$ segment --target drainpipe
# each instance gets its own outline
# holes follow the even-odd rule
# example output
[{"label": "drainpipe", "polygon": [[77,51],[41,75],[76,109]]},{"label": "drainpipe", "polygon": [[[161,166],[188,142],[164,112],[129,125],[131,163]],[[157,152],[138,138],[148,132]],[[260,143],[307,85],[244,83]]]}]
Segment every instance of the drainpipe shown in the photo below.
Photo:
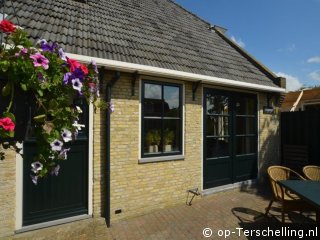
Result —
[{"label": "drainpipe", "polygon": [[[106,113],[106,176],[105,180],[106,184],[106,217],[105,215],[107,227],[110,227],[110,220],[111,216],[110,205],[110,140],[111,118],[111,114],[110,110],[107,110]],[[105,101],[108,103],[112,102],[111,101],[111,90],[113,85],[119,80],[120,76],[120,72],[116,71],[118,72],[115,72],[111,80],[107,83]],[[102,81],[104,73],[104,69],[101,70],[100,78]]]}]

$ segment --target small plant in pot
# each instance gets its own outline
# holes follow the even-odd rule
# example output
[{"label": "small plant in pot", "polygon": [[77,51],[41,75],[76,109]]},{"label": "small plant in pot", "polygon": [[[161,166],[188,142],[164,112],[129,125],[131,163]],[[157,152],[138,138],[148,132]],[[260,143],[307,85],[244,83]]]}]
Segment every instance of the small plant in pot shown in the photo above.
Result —
[{"label": "small plant in pot", "polygon": [[148,152],[151,153],[158,152],[158,146],[160,143],[160,135],[158,130],[152,130],[148,132],[146,136],[146,140],[145,140],[148,147]]},{"label": "small plant in pot", "polygon": [[172,130],[166,129],[164,133],[163,146],[164,144],[164,152],[168,152],[172,151],[172,146],[174,139],[174,132]]}]

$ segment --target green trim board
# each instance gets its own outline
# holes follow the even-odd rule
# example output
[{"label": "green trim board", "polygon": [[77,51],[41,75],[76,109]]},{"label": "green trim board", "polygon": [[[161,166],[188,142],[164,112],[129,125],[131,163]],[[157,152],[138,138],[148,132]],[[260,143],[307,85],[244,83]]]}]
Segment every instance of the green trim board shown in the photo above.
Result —
[{"label": "green trim board", "polygon": [[204,152],[203,177],[204,189],[210,188],[233,183],[256,178],[257,174],[257,96],[253,94],[249,94],[227,91],[205,88],[203,102],[204,110],[203,114],[204,134],[203,144]]}]

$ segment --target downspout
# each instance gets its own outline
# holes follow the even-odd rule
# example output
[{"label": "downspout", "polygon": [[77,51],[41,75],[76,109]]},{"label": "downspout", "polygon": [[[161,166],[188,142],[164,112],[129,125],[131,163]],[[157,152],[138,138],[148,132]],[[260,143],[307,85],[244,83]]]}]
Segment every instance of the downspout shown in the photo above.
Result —
[{"label": "downspout", "polygon": [[[106,183],[106,214],[105,212],[106,223],[107,227],[110,227],[111,210],[110,193],[110,161],[111,163],[110,154],[110,133],[111,125],[110,127],[111,121],[111,112],[109,108],[106,112],[106,179],[105,177]],[[111,94],[112,86],[119,80],[120,76],[120,72],[116,71],[118,72],[115,72],[111,80],[107,83],[106,90],[105,101],[108,103],[112,102],[111,101]],[[100,79],[103,79],[104,72],[103,68],[100,75]]]}]

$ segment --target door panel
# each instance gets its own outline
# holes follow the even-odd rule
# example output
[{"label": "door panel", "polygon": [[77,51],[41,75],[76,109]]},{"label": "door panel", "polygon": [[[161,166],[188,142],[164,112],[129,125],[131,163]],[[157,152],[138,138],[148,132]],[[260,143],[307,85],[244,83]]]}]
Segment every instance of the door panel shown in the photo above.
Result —
[{"label": "door panel", "polygon": [[70,148],[66,160],[59,162],[61,168],[58,176],[49,176],[38,180],[38,184],[34,185],[30,178],[31,170],[31,164],[37,151],[35,141],[31,139],[24,142],[23,179],[23,226],[35,224],[84,214],[88,214],[88,140],[88,123],[89,115],[88,106],[83,99],[78,99],[74,102],[83,109],[78,122],[87,126],[79,132],[76,140],[71,143],[65,144],[65,148]]},{"label": "door panel", "polygon": [[257,103],[255,95],[242,94],[225,91],[219,91],[211,89],[204,89],[204,96],[204,165],[203,177],[204,179],[204,189],[210,188],[250,179],[255,178],[257,174]]}]

